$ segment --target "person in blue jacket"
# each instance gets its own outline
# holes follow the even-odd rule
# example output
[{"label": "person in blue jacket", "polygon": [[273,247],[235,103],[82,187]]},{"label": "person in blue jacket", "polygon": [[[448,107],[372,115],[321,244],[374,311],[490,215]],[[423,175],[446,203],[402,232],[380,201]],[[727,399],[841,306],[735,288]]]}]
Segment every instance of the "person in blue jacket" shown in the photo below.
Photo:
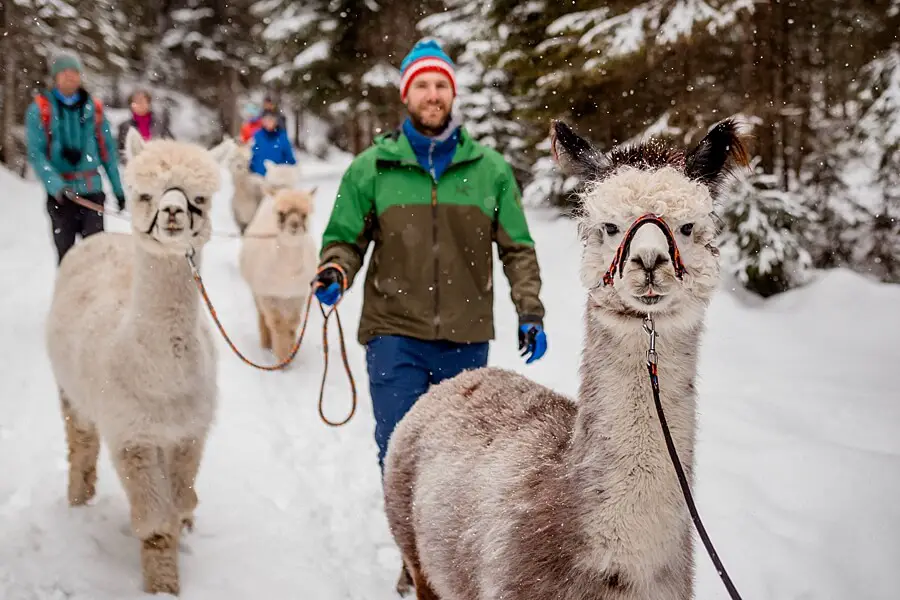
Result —
[{"label": "person in blue jacket", "polygon": [[124,209],[126,200],[119,173],[117,147],[101,102],[90,95],[82,86],[82,64],[75,54],[67,52],[57,55],[51,62],[50,74],[53,80],[53,88],[39,92],[26,112],[25,125],[28,159],[47,194],[47,205],[59,265],[79,234],[82,239],[104,230],[103,214],[79,205],[74,200],[77,196],[103,206],[105,202],[101,167],[106,174],[120,210]]},{"label": "person in blue jacket", "polygon": [[277,112],[267,110],[261,115],[262,127],[254,134],[250,167],[251,172],[264,176],[266,172],[265,161],[269,160],[276,164],[296,164],[296,160],[291,143],[284,127],[280,126]]}]

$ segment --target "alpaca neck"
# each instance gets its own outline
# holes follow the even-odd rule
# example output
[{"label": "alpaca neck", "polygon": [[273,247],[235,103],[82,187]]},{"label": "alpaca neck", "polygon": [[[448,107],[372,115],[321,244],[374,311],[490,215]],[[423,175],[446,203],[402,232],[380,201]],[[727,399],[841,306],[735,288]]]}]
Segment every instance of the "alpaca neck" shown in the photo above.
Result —
[{"label": "alpaca neck", "polygon": [[[158,338],[161,329],[174,335],[193,331],[197,326],[199,318],[199,297],[188,261],[183,256],[173,255],[162,256],[149,253],[136,245],[132,286],[131,327],[145,341]],[[193,258],[199,266],[200,252]]]},{"label": "alpaca neck", "polygon": [[[641,321],[611,323],[589,308],[587,314],[586,341],[582,359],[578,409],[570,455],[583,523],[592,547],[590,562],[605,569],[612,563],[620,566],[647,565],[660,561],[682,543],[688,516],[675,472],[666,448],[655,406],[647,366],[648,334],[643,330]],[[662,406],[680,459],[690,480],[695,432],[695,383],[700,323],[688,329],[679,329],[661,319],[657,324],[657,347]]]}]

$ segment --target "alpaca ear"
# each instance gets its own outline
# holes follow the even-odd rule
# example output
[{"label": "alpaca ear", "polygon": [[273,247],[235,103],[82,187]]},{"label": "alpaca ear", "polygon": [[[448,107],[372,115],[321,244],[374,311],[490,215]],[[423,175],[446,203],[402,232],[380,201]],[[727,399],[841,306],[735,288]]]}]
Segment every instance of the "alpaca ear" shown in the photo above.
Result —
[{"label": "alpaca ear", "polygon": [[125,144],[125,151],[127,160],[129,161],[135,157],[144,149],[145,141],[139,132],[135,127],[129,127],[126,135]]},{"label": "alpaca ear", "polygon": [[715,194],[727,178],[733,171],[734,166],[748,167],[749,163],[749,156],[746,142],[747,138],[743,133],[739,124],[734,119],[726,119],[713,127],[707,134],[685,157],[685,174],[691,179],[704,184]]},{"label": "alpaca ear", "polygon": [[277,164],[278,163],[276,163],[270,159],[265,159],[263,163],[265,167],[266,171],[267,171]]},{"label": "alpaca ear", "polygon": [[310,196],[311,197],[315,195],[318,186],[315,186],[309,190],[308,193]]},{"label": "alpaca ear", "polygon": [[210,150],[214,160],[219,164],[223,164],[231,160],[231,158],[235,149],[235,143],[230,137],[226,136],[221,142]]},{"label": "alpaca ear", "polygon": [[595,150],[589,142],[579,136],[567,125],[561,121],[555,120],[551,123],[550,136],[550,141],[553,157],[565,174],[577,176],[584,178],[600,176],[608,167],[608,162],[601,153]]}]

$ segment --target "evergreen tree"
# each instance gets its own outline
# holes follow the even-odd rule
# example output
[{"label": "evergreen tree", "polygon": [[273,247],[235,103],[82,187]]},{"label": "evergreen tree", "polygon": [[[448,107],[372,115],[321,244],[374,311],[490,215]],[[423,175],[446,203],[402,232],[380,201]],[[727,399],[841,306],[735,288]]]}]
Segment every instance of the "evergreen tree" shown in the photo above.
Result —
[{"label": "evergreen tree", "polygon": [[528,165],[521,160],[520,152],[525,148],[525,131],[521,122],[515,118],[513,105],[508,95],[512,82],[509,73],[497,64],[504,42],[497,35],[499,29],[492,1],[458,0],[446,0],[444,12],[428,16],[419,23],[419,28],[426,36],[437,39],[455,62],[458,93],[454,108],[463,119],[466,127],[476,140],[503,153],[523,178]]},{"label": "evergreen tree", "polygon": [[806,238],[812,216],[795,195],[779,189],[777,177],[761,170],[758,156],[752,164],[753,174],[739,179],[727,202],[722,215],[724,230],[721,240],[723,254],[727,257],[730,271],[746,288],[764,297],[768,297],[806,283],[812,266],[812,258],[806,248]]},{"label": "evergreen tree", "polygon": [[863,108],[853,138],[864,153],[878,165],[873,176],[874,191],[867,205],[860,210],[866,215],[849,228],[846,236],[851,245],[853,266],[858,270],[868,271],[885,281],[900,283],[900,121],[897,117],[900,112],[900,44],[894,44],[892,48],[867,66],[860,92]]}]

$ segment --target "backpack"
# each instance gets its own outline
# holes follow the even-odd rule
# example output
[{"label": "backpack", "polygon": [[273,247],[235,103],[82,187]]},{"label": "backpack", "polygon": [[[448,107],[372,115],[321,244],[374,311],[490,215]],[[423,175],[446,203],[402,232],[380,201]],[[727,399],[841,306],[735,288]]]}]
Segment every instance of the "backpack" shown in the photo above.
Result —
[{"label": "backpack", "polygon": [[[44,94],[39,94],[35,96],[35,101],[38,107],[47,142],[47,156],[50,157],[51,145],[51,108],[49,99]],[[101,162],[105,163],[108,162],[109,156],[105,138],[102,131],[103,119],[103,105],[98,99],[92,98],[95,110],[95,133],[100,153]]]}]

